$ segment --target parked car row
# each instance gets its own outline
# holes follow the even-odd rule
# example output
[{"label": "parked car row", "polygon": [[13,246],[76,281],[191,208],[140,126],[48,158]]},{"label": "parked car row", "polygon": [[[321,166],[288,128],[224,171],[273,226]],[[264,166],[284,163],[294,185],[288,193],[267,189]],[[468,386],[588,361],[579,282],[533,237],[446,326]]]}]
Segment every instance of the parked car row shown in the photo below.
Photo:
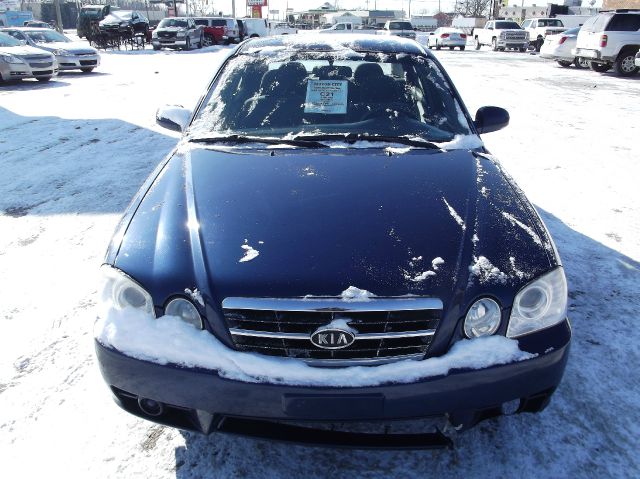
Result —
[{"label": "parked car row", "polygon": [[0,80],[10,80],[28,78],[35,78],[40,81],[47,81],[56,76],[60,70],[79,70],[87,74],[100,65],[100,56],[97,50],[83,42],[75,42],[51,28],[10,27],[0,29]]},{"label": "parked car row", "polygon": [[564,67],[568,67],[572,64],[579,68],[589,67],[594,71],[603,73],[613,69],[618,76],[629,76],[637,74],[640,70],[638,60],[638,54],[640,50],[640,10],[621,10],[601,12],[599,15],[589,18],[582,27],[571,29],[555,35],[550,35],[546,37],[540,51],[541,57],[554,60]]}]

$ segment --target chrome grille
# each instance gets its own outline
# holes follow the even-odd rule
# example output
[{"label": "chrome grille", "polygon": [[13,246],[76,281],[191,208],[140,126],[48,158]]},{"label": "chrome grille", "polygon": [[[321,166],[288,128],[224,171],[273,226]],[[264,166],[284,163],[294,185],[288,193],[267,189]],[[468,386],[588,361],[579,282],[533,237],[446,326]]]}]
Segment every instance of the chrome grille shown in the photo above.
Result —
[{"label": "chrome grille", "polygon": [[29,65],[33,68],[45,68],[50,67],[52,66],[52,62],[40,62],[36,63],[29,63]]},{"label": "chrome grille", "polygon": [[[223,301],[223,314],[237,350],[255,352],[265,355],[298,358],[313,363],[329,365],[384,363],[406,358],[421,358],[427,353],[441,317],[443,304],[439,299],[418,297],[377,298],[360,302],[343,300],[339,298],[311,298],[275,299],[263,298],[228,298]],[[310,337],[318,329],[327,326],[335,320],[345,320],[350,328],[356,331],[354,344],[341,349],[322,349],[311,342]]]},{"label": "chrome grille", "polygon": [[505,39],[510,40],[520,40],[524,41],[526,38],[526,33],[524,32],[505,32]]}]

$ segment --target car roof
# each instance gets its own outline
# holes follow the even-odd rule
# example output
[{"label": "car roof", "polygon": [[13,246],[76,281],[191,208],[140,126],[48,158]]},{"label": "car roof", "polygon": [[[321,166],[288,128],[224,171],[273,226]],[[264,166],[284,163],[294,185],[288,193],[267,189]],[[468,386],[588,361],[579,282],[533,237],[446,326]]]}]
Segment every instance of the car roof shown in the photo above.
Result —
[{"label": "car roof", "polygon": [[238,53],[265,48],[283,47],[290,50],[307,51],[335,51],[345,48],[360,52],[376,52],[389,54],[396,53],[401,53],[430,56],[431,54],[425,50],[422,46],[414,41],[400,37],[382,36],[367,34],[351,34],[347,36],[339,34],[328,34],[324,35],[291,35],[252,39],[242,44],[239,48]]}]

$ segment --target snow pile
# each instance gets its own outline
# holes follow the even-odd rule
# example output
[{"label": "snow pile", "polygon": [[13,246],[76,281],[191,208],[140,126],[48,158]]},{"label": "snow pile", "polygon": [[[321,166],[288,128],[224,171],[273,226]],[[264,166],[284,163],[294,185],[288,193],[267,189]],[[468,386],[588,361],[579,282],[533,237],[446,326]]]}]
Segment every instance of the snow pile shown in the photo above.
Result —
[{"label": "snow pile", "polygon": [[357,302],[361,302],[370,301],[371,299],[376,297],[376,295],[366,290],[363,290],[353,286],[349,286],[348,288],[341,293],[340,297],[345,301]]},{"label": "snow pile", "polygon": [[207,331],[198,330],[176,317],[166,316],[155,319],[136,309],[119,310],[106,304],[105,310],[96,323],[94,334],[100,343],[132,357],[160,364],[173,364],[186,367],[214,370],[222,377],[245,382],[298,385],[304,386],[355,387],[374,386],[389,383],[409,383],[432,377],[446,375],[455,369],[480,369],[532,358],[536,356],[520,350],[517,341],[500,336],[458,341],[445,356],[420,361],[408,360],[377,366],[356,366],[341,368],[316,368],[296,359],[270,357],[230,350]]},{"label": "snow pile", "polygon": [[440,147],[445,150],[470,150],[484,147],[484,144],[478,135],[455,135],[454,139],[448,142],[442,143],[438,143]]},{"label": "snow pile", "polygon": [[493,282],[506,283],[508,276],[492,264],[485,256],[474,257],[474,263],[468,267],[471,274],[470,281],[476,276],[479,280],[480,284],[485,284]]},{"label": "snow pile", "polygon": [[461,227],[463,231],[466,230],[466,226],[463,220],[453,207],[449,204],[445,198],[442,198],[450,214],[454,219]]},{"label": "snow pile", "polygon": [[502,212],[502,216],[510,222],[513,226],[517,226],[524,230],[534,241],[537,244],[542,246],[542,242],[538,234],[529,227],[520,221],[511,214],[506,212]]},{"label": "snow pile", "polygon": [[245,244],[241,245],[241,247],[244,251],[244,257],[240,258],[239,262],[247,262],[252,260],[259,256],[259,251],[250,246],[247,239],[245,239]]}]

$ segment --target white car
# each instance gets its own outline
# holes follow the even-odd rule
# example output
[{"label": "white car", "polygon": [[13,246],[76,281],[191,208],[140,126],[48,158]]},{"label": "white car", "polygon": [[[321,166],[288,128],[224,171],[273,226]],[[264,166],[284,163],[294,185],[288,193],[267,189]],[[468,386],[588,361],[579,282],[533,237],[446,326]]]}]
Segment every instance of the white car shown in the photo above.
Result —
[{"label": "white car", "polygon": [[599,15],[592,17],[585,22],[579,33],[574,53],[576,57],[584,58],[590,61],[590,67],[595,71],[603,73],[613,68],[616,75],[627,76],[635,75],[639,70],[635,63],[635,55],[639,51],[640,41],[640,9],[622,9],[613,11],[601,11]]},{"label": "white car", "polygon": [[576,27],[555,35],[548,35],[545,39],[540,51],[540,58],[555,60],[561,67],[568,67],[573,64],[578,68],[589,68],[589,61],[583,58],[576,57],[571,51],[575,48],[580,27]]},{"label": "white car", "polygon": [[24,44],[5,33],[0,32],[0,82],[33,78],[43,82],[49,81],[50,79],[58,74],[58,67],[54,56],[51,54]]},{"label": "white car", "polygon": [[435,47],[438,51],[443,47],[448,47],[451,51],[456,47],[460,48],[460,50],[465,50],[467,38],[467,35],[463,32],[454,28],[443,28],[445,27],[437,29],[429,35],[427,45],[430,49]]},{"label": "white car", "polygon": [[97,50],[83,42],[74,42],[65,36],[52,29],[33,28],[23,27],[11,27],[2,30],[19,41],[36,48],[50,53],[54,55],[58,65],[59,70],[80,70],[84,73],[89,73],[100,64],[100,56]]}]

